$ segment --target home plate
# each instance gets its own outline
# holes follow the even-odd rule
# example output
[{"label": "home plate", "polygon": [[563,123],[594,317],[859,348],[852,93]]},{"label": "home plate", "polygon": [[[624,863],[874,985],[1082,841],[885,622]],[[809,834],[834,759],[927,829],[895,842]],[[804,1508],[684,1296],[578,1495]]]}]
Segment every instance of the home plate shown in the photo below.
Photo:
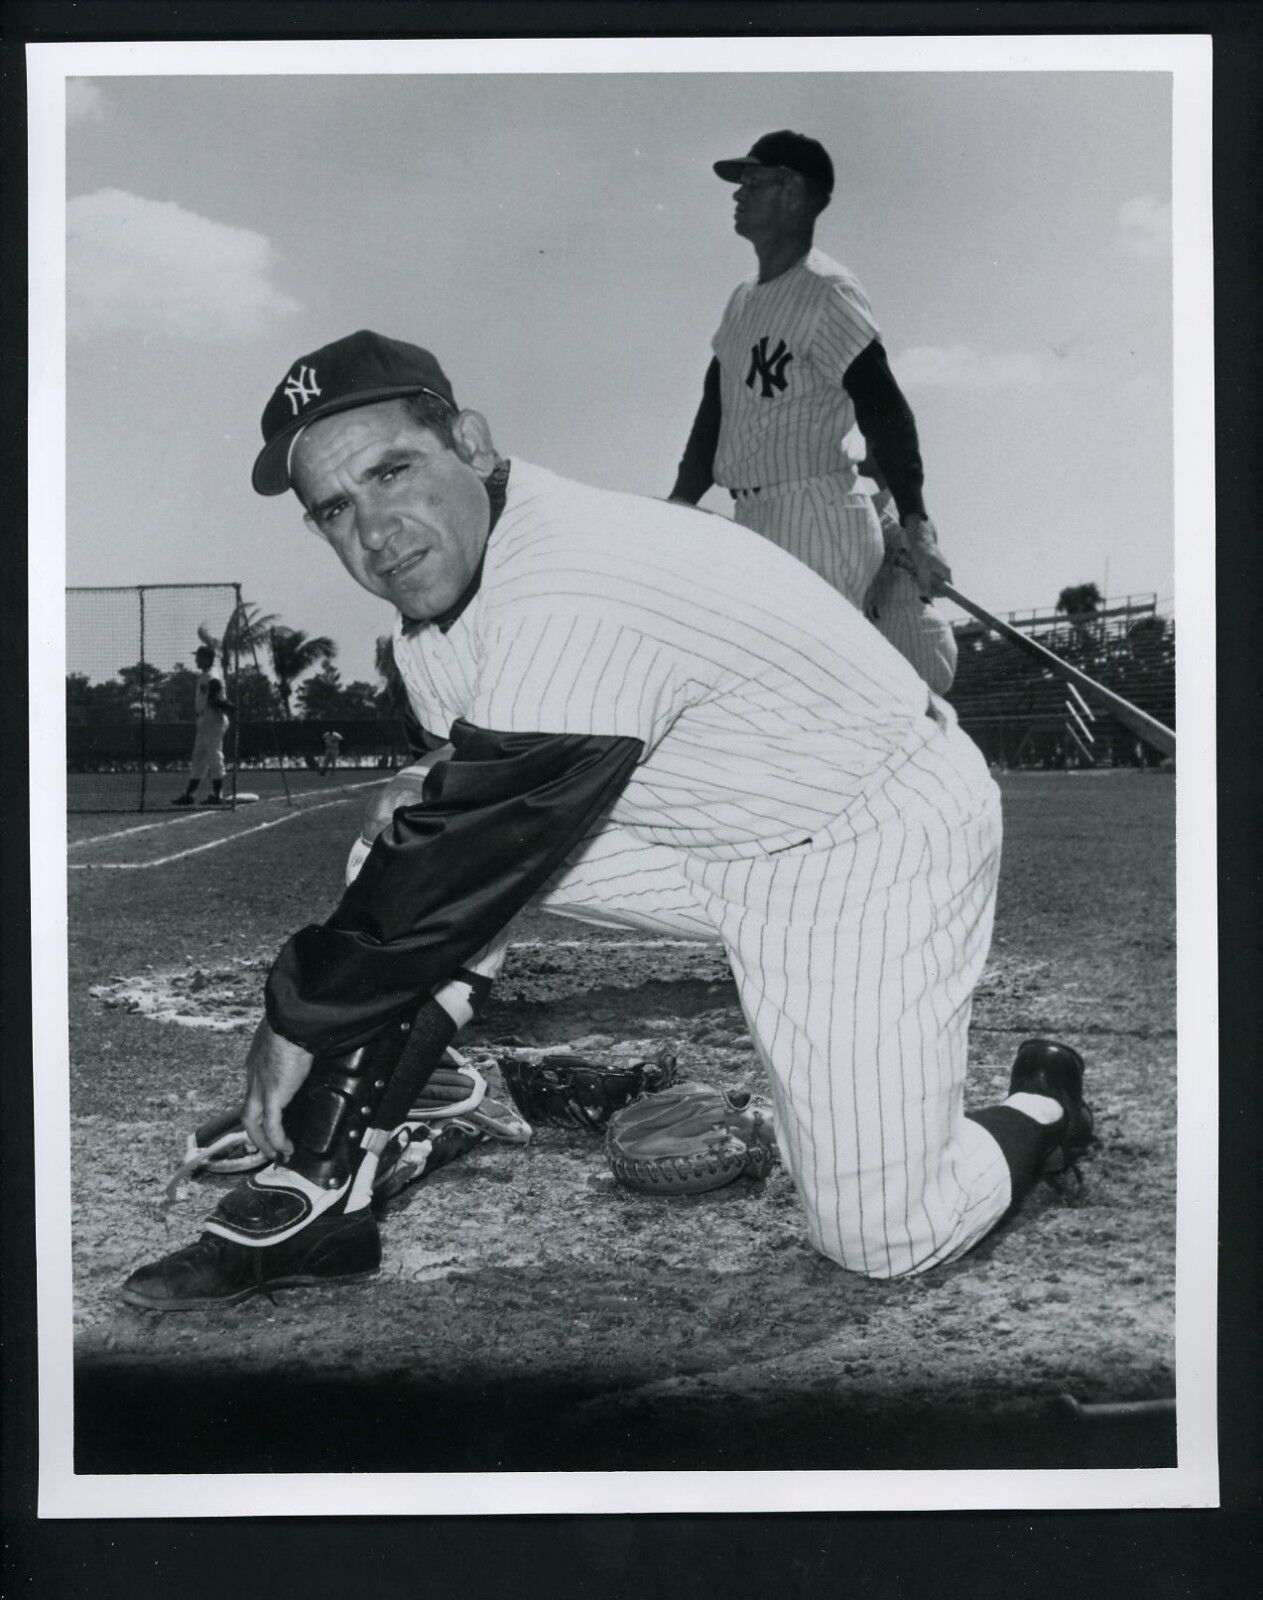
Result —
[{"label": "home plate", "polygon": [[233,798],[233,803],[238,804],[244,804],[255,803],[259,801],[260,799],[259,793],[238,791]]}]

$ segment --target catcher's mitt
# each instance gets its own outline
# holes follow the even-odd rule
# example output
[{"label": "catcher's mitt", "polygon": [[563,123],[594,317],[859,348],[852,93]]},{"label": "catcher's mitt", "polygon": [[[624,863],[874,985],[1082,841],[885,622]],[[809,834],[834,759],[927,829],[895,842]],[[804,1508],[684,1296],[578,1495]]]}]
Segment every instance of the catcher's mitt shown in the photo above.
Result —
[{"label": "catcher's mitt", "polygon": [[697,1194],[722,1187],[742,1176],[764,1178],[777,1158],[771,1108],[743,1092],[725,1091],[700,1082],[685,1081],[672,1086],[653,1098],[631,1104],[611,1119],[606,1136],[606,1152],[615,1177],[629,1188],[652,1194]]},{"label": "catcher's mitt", "polygon": [[563,1053],[501,1056],[499,1060],[500,1073],[514,1103],[530,1123],[577,1128],[600,1134],[615,1113],[643,1095],[654,1094],[676,1080],[676,1057],[664,1050],[655,1061],[596,1060]]}]

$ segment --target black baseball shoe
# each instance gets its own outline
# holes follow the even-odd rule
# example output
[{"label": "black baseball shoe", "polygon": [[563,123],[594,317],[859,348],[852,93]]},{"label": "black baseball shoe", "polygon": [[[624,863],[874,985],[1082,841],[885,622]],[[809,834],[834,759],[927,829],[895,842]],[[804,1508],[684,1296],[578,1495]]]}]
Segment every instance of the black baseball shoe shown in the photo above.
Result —
[{"label": "black baseball shoe", "polygon": [[213,793],[206,796],[200,803],[204,806],[219,806],[224,804],[222,796]]},{"label": "black baseball shoe", "polygon": [[186,792],[174,798],[171,803],[176,806],[190,806],[194,804],[194,797]]},{"label": "black baseball shoe", "polygon": [[126,1304],[159,1313],[234,1303],[271,1290],[362,1279],[372,1275],[380,1265],[381,1249],[377,1223],[369,1209],[317,1219],[288,1241],[261,1248],[245,1246],[213,1233],[205,1233],[194,1243],[137,1270],[126,1281],[120,1293]]},{"label": "black baseball shoe", "polygon": [[1053,1098],[1062,1106],[1063,1119],[1049,1129],[1051,1144],[1045,1172],[1054,1174],[1076,1166],[1077,1158],[1094,1141],[1094,1118],[1083,1097],[1084,1061],[1074,1049],[1064,1044],[1044,1039],[1029,1039],[1020,1044],[1011,1073],[1008,1094],[1031,1093]]}]

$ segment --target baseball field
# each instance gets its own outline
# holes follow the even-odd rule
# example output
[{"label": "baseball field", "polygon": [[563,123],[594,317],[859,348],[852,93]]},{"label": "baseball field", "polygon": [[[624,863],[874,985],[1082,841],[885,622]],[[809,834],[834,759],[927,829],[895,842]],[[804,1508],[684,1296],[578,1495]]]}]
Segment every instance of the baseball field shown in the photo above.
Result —
[{"label": "baseball field", "polygon": [[[156,1317],[121,1305],[118,1286],[136,1265],[189,1241],[231,1177],[196,1179],[164,1210],[163,1191],[195,1123],[235,1102],[267,966],[288,933],[332,909],[361,806],[379,773],[300,774],[293,806],[270,794],[234,811],[70,818],[68,859],[77,1471],[88,1473],[1173,1466],[1174,1417],[1158,1410],[1084,1421],[1058,1403],[1154,1400],[1174,1394],[1175,1042],[1175,787],[1171,772],[1004,773],[1005,852],[992,956],[974,1000],[969,1102],[1001,1099],[1016,1045],[1031,1034],[1061,1037],[1084,1054],[1099,1137],[1076,1182],[1041,1186],[1017,1217],[959,1263],[892,1284],[854,1278],[809,1251],[785,1171],[698,1197],[646,1198],[616,1185],[597,1136],[542,1127],[528,1147],[485,1143],[402,1194],[383,1218],[384,1268],[368,1283],[263,1295],[221,1310]],[[670,1048],[683,1076],[758,1092],[763,1085],[719,949],[595,929],[543,915],[527,915],[487,1011],[458,1044],[493,1080],[496,1054],[515,1044],[642,1057]]]}]

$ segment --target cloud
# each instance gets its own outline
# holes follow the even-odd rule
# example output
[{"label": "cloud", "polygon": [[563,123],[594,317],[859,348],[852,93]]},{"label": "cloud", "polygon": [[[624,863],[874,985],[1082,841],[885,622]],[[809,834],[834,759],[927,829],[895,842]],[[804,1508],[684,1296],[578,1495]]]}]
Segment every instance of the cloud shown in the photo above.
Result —
[{"label": "cloud", "polygon": [[1128,199],[1119,209],[1116,242],[1120,252],[1133,258],[1148,259],[1163,259],[1170,254],[1172,218],[1170,201],[1161,201],[1151,193]]},{"label": "cloud", "polygon": [[217,341],[250,335],[265,329],[274,317],[299,310],[298,304],[272,284],[273,247],[264,235],[207,218],[171,202],[159,201],[118,189],[104,189],[72,199],[67,206],[67,327],[76,336],[122,332],[161,333],[202,341]]},{"label": "cloud", "polygon": [[108,103],[103,90],[98,84],[84,78],[71,78],[66,80],[66,117],[68,123],[100,121],[106,114]]},{"label": "cloud", "polygon": [[1019,351],[988,353],[957,345],[949,347],[922,346],[909,348],[896,358],[893,365],[898,380],[905,389],[942,389],[978,392],[1044,386],[1058,377],[1058,368],[1051,354]]}]

